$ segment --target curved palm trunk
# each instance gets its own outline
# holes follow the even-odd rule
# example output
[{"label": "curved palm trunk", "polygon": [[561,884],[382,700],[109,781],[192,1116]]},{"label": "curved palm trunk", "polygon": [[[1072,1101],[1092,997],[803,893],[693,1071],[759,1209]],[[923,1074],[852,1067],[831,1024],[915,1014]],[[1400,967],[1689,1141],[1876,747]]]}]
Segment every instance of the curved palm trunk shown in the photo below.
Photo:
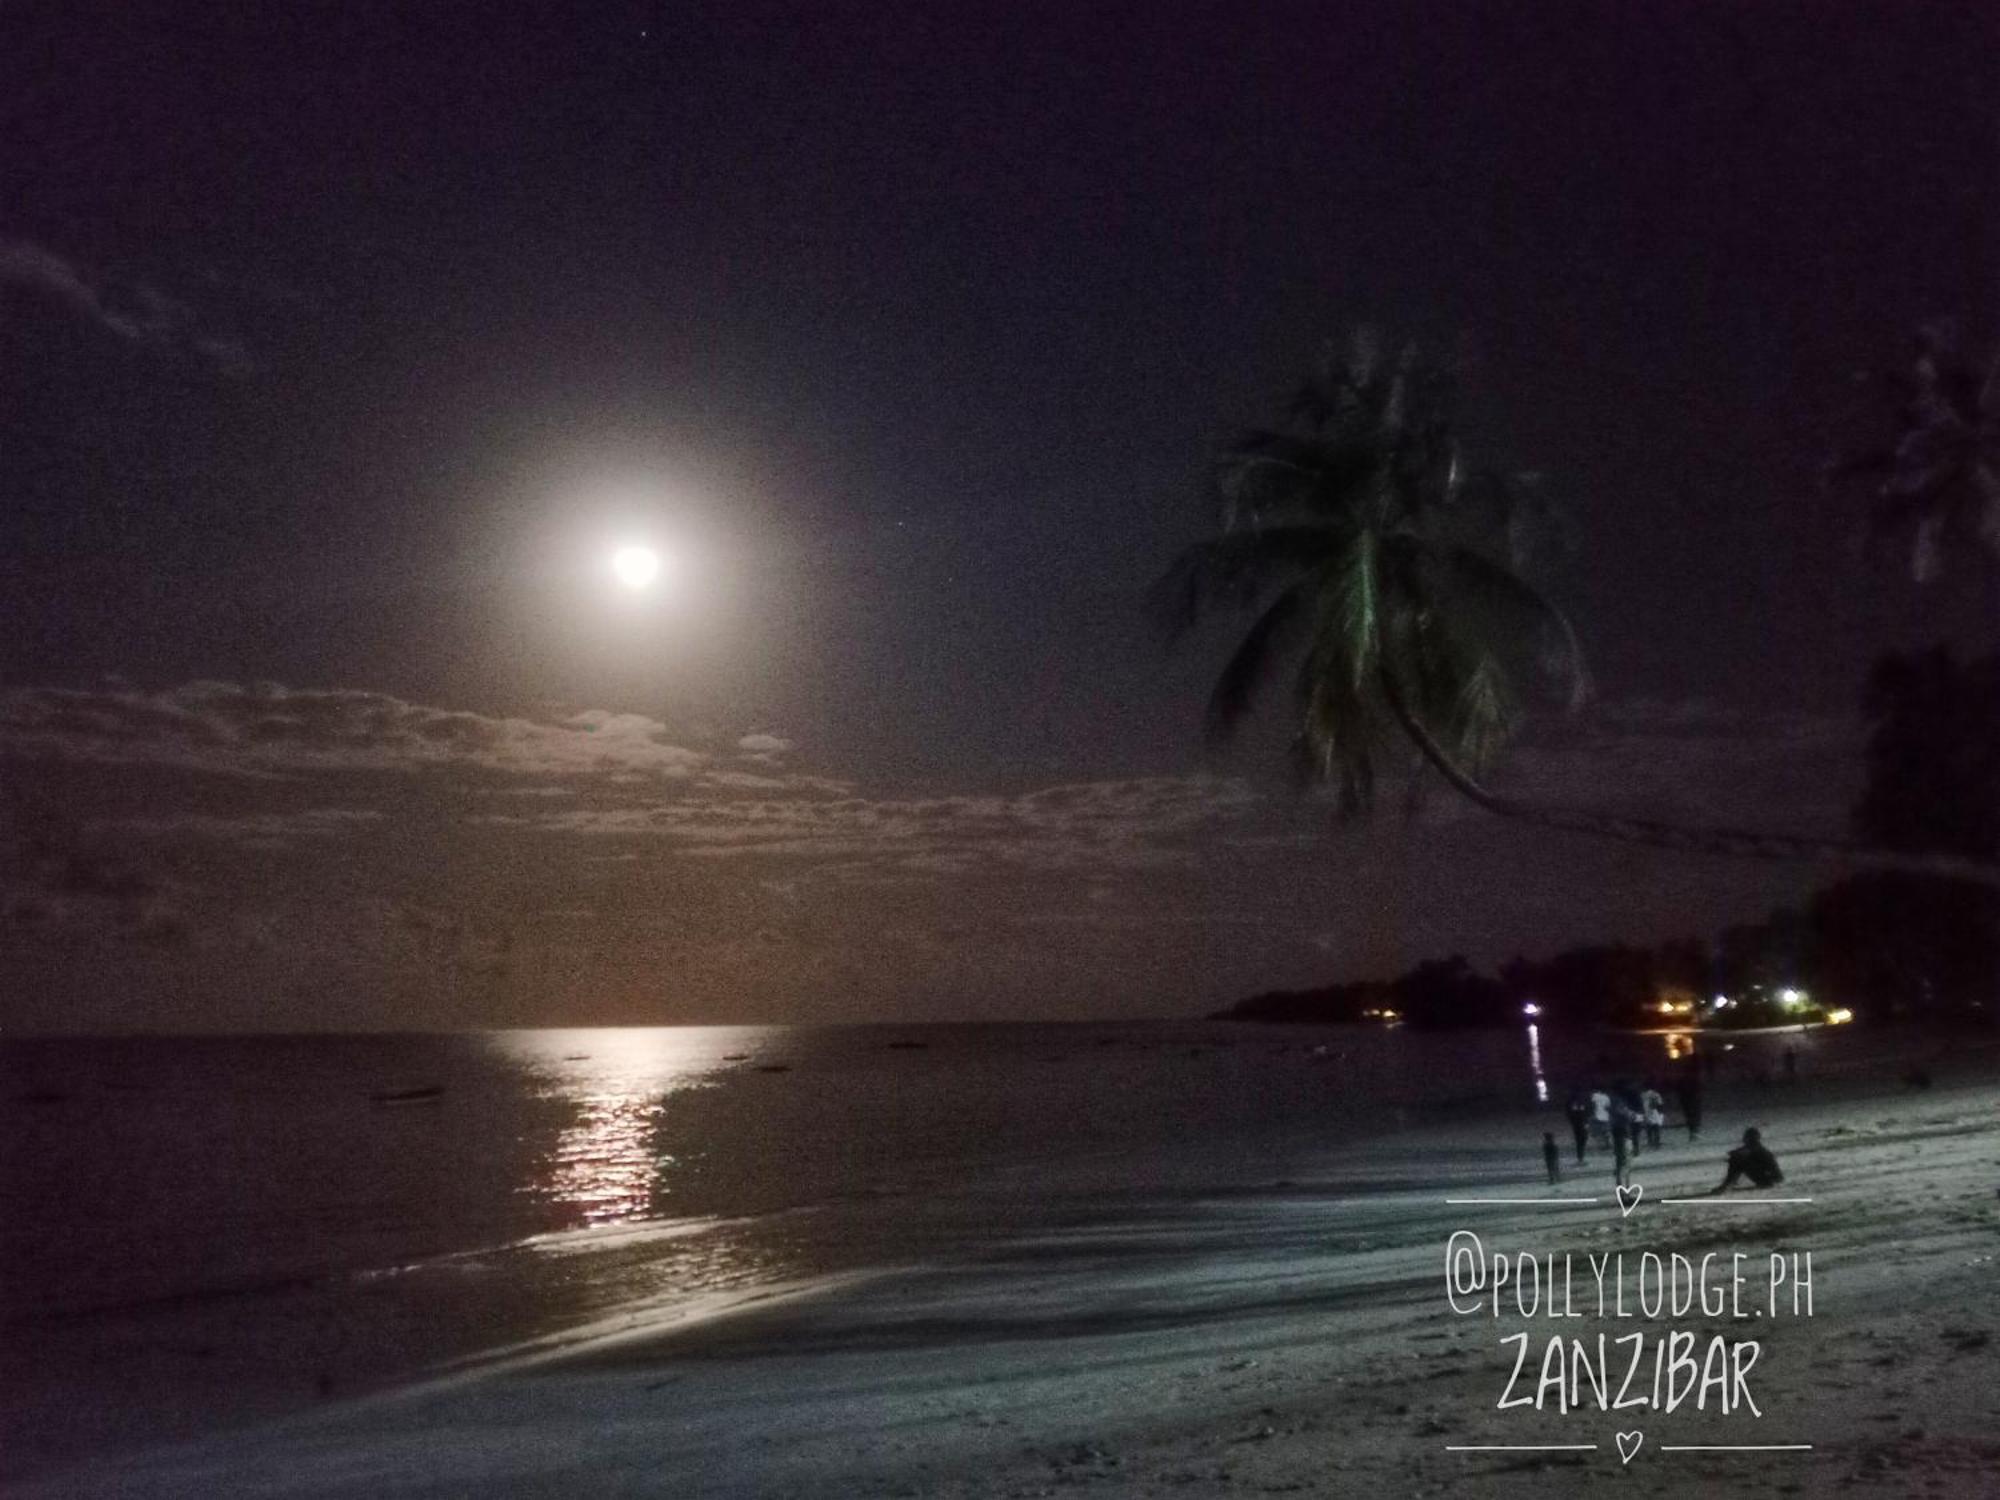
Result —
[{"label": "curved palm trunk", "polygon": [[1843,841],[1725,828],[1695,828],[1581,809],[1544,806],[1493,793],[1457,764],[1410,709],[1390,673],[1379,674],[1384,695],[1397,720],[1431,766],[1460,794],[1491,813],[1538,826],[1692,853],[1781,861],[1836,861],[1876,869],[1962,880],[2000,887],[2000,864],[1954,855],[1895,851]]}]

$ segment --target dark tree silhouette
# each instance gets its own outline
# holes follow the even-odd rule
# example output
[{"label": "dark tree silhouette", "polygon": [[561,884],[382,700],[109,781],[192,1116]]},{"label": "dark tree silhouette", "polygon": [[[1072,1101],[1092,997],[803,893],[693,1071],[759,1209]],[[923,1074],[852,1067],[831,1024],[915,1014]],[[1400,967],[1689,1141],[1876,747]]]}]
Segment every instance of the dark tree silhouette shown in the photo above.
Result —
[{"label": "dark tree silhouette", "polygon": [[1894,849],[1948,851],[1988,859],[2000,853],[2000,654],[1960,663],[1948,647],[1919,653],[1887,655],[1877,663],[1864,690],[1863,711],[1870,725],[1867,784],[1855,811],[1855,832],[1871,843]]},{"label": "dark tree silhouette", "polygon": [[[1855,831],[1869,842],[1903,850],[1940,850],[1985,860],[2000,855],[2000,655],[1961,663],[1945,648],[1884,658],[1872,671],[1863,699],[1870,726],[1867,781],[1854,813]],[[1841,882],[1813,898],[1810,913],[1817,967],[1828,982],[1847,993],[1883,996],[1898,1008],[1928,1010],[1991,1002],[2000,994],[2000,891],[1904,873],[1871,873]]]},{"label": "dark tree silhouette", "polygon": [[1211,608],[1258,606],[1261,611],[1218,681],[1209,705],[1208,730],[1217,739],[1231,733],[1286,656],[1299,658],[1294,687],[1299,723],[1294,749],[1302,771],[1335,787],[1343,809],[1361,813],[1371,806],[1382,759],[1420,723],[1431,752],[1477,771],[1496,753],[1516,723],[1523,680],[1539,674],[1577,698],[1585,687],[1580,651],[1567,620],[1513,565],[1522,487],[1501,475],[1467,469],[1447,417],[1445,381],[1410,350],[1391,360],[1363,340],[1348,359],[1325,361],[1295,396],[1286,426],[1246,432],[1219,457],[1215,473],[1221,533],[1184,553],[1155,588],[1153,604],[1172,632],[1185,631]]},{"label": "dark tree silhouette", "polygon": [[2000,886],[2000,862],[1727,827],[1691,827],[1591,810],[1541,805],[1491,791],[1479,778],[1520,723],[1525,698],[1538,680],[1580,703],[1587,684],[1580,648],[1568,620],[1519,570],[1527,492],[1517,479],[1467,466],[1449,416],[1449,383],[1408,348],[1391,360],[1362,340],[1348,357],[1325,359],[1295,397],[1283,426],[1246,432],[1221,452],[1214,473],[1220,533],[1184,552],[1155,587],[1152,605],[1174,635],[1215,610],[1256,610],[1256,617],[1213,689],[1207,716],[1211,738],[1224,737],[1240,723],[1283,661],[1294,658],[1295,756],[1306,776],[1332,786],[1345,813],[1368,811],[1384,758],[1412,750],[1456,791],[1490,812],[1530,824],[1686,851],[1783,860],[1826,859],[1954,876]]}]

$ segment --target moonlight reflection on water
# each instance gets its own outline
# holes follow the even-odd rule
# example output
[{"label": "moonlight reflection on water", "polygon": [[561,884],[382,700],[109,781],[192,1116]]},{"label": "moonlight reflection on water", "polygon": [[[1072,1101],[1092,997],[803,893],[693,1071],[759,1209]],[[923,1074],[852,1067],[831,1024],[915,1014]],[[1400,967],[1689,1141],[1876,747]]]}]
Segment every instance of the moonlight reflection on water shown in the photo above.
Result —
[{"label": "moonlight reflection on water", "polygon": [[520,1190],[566,1209],[578,1227],[601,1227],[651,1218],[671,1189],[663,1177],[678,1161],[659,1137],[666,1096],[682,1090],[709,1087],[729,1064],[725,1055],[752,1044],[754,1028],[609,1028],[605,1029],[498,1033],[492,1043],[533,1080],[538,1097],[570,1107],[575,1112],[537,1162],[535,1177]]},{"label": "moonlight reflection on water", "polygon": [[659,1170],[667,1159],[655,1156],[653,1122],[662,1108],[648,1096],[610,1093],[585,1097],[580,1118],[562,1132],[549,1159],[547,1179],[534,1185],[534,1190],[573,1208],[586,1226],[616,1223],[650,1216]]}]

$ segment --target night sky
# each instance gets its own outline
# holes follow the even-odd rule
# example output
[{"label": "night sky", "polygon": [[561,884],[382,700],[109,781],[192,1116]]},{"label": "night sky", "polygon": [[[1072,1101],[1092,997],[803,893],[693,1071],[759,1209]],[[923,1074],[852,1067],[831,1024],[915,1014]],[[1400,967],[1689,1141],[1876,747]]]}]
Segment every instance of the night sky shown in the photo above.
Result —
[{"label": "night sky", "polygon": [[[1432,795],[1420,817],[1349,827],[1284,781],[1276,723],[1220,759],[1202,752],[1199,715],[1226,631],[1169,654],[1139,608],[1145,585],[1204,527],[1203,459],[1235,426],[1269,419],[1322,342],[1368,324],[1452,362],[1478,458],[1544,474],[1575,535],[1551,588],[1577,616],[1599,692],[1575,723],[1534,725],[1507,770],[1516,787],[1594,805],[1837,834],[1859,778],[1854,700],[1869,659],[1891,644],[1990,639],[1991,584],[1969,563],[1925,590],[1852,550],[1860,504],[1824,493],[1825,461],[1859,434],[1855,372],[1899,360],[1926,319],[1992,329],[2000,272],[2000,9],[1981,4],[970,6],[69,4],[0,6],[0,1024],[12,1029],[428,1027],[569,1022],[1044,1017],[1188,1013],[1261,989],[1379,973],[1454,950],[1488,963],[1585,939],[1702,934],[1806,890],[1823,871],[1725,863],[1526,833]],[[680,567],[653,596],[621,595],[605,559],[633,537],[668,548]]]}]

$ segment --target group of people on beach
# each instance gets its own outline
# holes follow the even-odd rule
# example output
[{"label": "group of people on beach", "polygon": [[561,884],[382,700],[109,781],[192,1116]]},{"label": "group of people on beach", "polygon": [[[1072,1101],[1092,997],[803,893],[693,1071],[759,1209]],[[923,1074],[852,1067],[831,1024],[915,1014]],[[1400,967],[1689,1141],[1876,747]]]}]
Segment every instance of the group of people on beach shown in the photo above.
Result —
[{"label": "group of people on beach", "polygon": [[[1613,1151],[1616,1179],[1625,1182],[1630,1163],[1644,1147],[1659,1150],[1666,1118],[1664,1098],[1656,1080],[1648,1079],[1642,1086],[1622,1077],[1609,1084],[1572,1087],[1564,1107],[1573,1133],[1576,1163],[1585,1163],[1591,1142]],[[1698,1139],[1700,1120],[1699,1082],[1691,1071],[1677,1090],[1683,1118],[1690,1140]],[[1544,1151],[1551,1182],[1560,1180],[1559,1154],[1552,1132],[1545,1136]]]},{"label": "group of people on beach", "polygon": [[[1659,1150],[1666,1121],[1665,1101],[1657,1080],[1649,1079],[1641,1086],[1621,1077],[1609,1084],[1577,1085],[1570,1089],[1564,1108],[1572,1130],[1576,1163],[1585,1163],[1592,1142],[1613,1152],[1614,1180],[1621,1186],[1629,1185],[1631,1165],[1643,1148]],[[1746,1178],[1755,1187],[1771,1187],[1783,1182],[1783,1173],[1756,1128],[1746,1129],[1741,1145],[1728,1152],[1726,1177],[1715,1192],[1724,1192]],[[1694,1065],[1683,1067],[1674,1087],[1689,1142],[1699,1139],[1702,1115],[1700,1072]],[[1553,1131],[1544,1132],[1543,1155],[1550,1184],[1561,1181],[1561,1153]]]}]

